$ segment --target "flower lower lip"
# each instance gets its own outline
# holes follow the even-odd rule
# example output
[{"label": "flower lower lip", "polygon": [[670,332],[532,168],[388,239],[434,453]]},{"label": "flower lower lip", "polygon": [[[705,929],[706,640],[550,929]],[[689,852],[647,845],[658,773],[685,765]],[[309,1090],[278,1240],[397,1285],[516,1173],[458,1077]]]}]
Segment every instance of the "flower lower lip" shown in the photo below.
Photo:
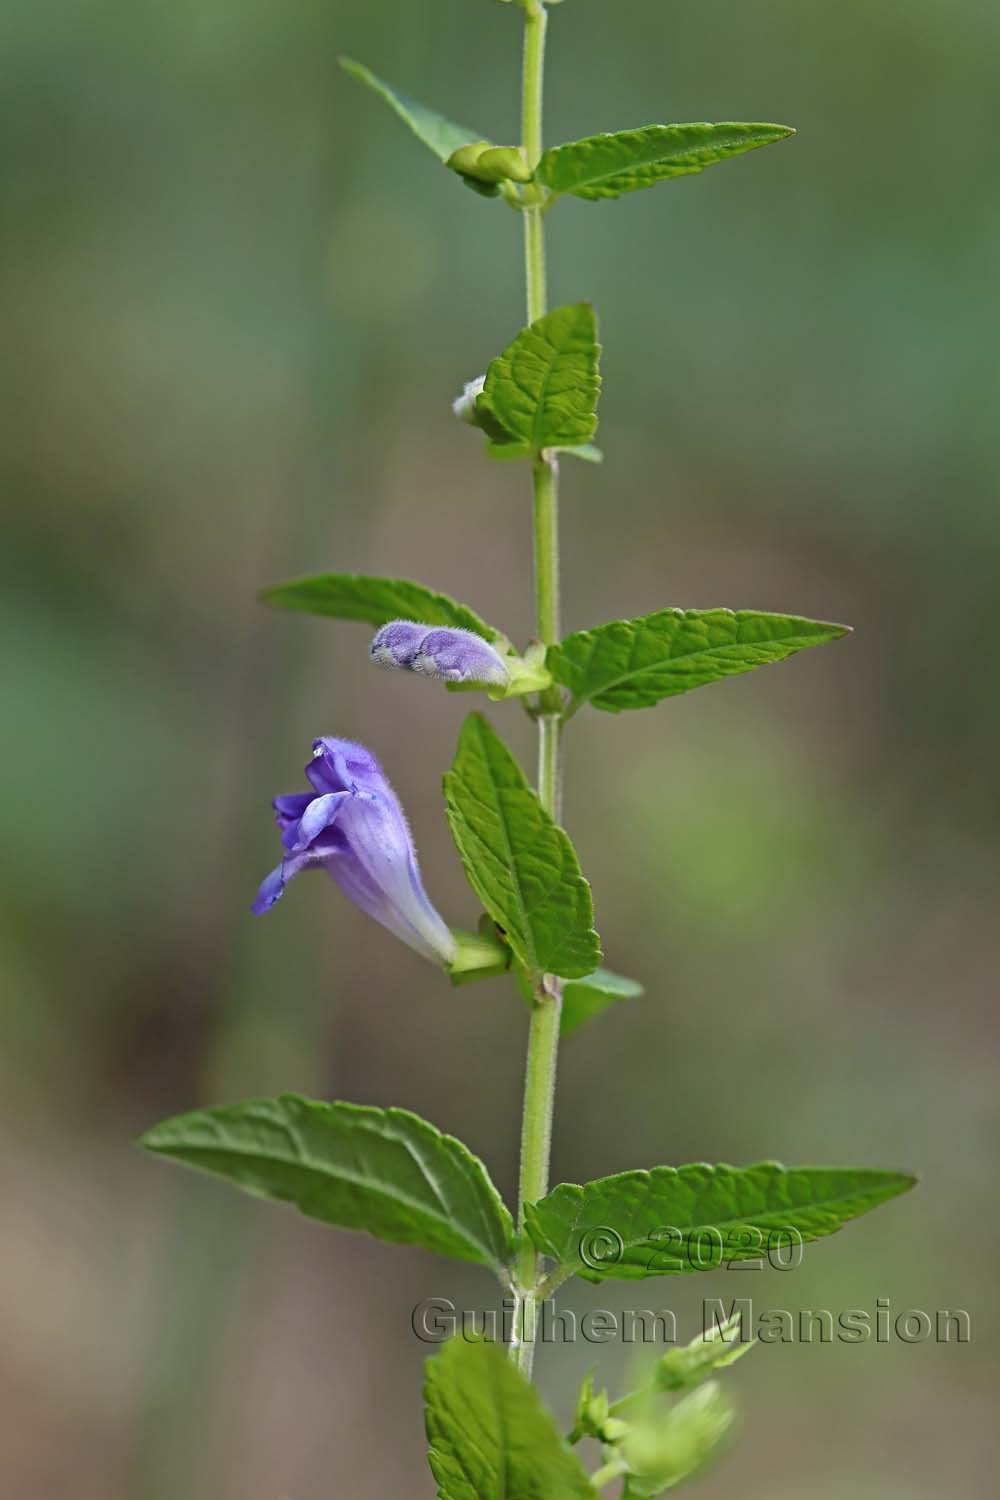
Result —
[{"label": "flower lower lip", "polygon": [[454,937],[424,892],[412,839],[401,805],[376,758],[362,746],[329,738],[315,740],[312,758],[306,769],[314,791],[276,798],[275,810],[286,854],[260,887],[253,909],[256,915],[270,909],[280,898],[288,882],[307,868],[323,868],[352,902],[425,957],[447,966],[457,951]]}]

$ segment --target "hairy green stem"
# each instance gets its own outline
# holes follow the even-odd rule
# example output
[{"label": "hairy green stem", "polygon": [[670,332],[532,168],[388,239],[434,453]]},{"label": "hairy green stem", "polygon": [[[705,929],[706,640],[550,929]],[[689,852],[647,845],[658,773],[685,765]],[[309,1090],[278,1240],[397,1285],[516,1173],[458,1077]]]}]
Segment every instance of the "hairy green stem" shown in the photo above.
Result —
[{"label": "hairy green stem", "polygon": [[537,986],[532,1007],[526,1065],[521,1144],[521,1159],[519,1189],[521,1248],[518,1271],[519,1315],[515,1322],[510,1354],[524,1374],[530,1377],[533,1361],[539,1300],[536,1287],[539,1259],[526,1232],[523,1205],[541,1198],[547,1192],[557,1050],[558,1046],[561,1004],[558,992],[548,992],[544,981]]},{"label": "hairy green stem", "polygon": [[598,1490],[626,1472],[627,1467],[621,1459],[615,1458],[610,1461],[591,1475],[591,1484]]},{"label": "hairy green stem", "polygon": [[[539,1302],[540,1260],[526,1232],[524,1205],[543,1196],[547,1192],[562,991],[558,977],[546,975],[535,981],[526,1063],[519,1188],[519,1226],[522,1243],[518,1267],[517,1305],[510,1355],[528,1379],[532,1370]],[[555,459],[542,455],[533,466],[533,511],[537,636],[547,646],[559,639],[558,471]],[[522,116],[523,144],[529,165],[534,169],[541,155],[544,51],[547,20],[544,5],[535,0],[525,10]],[[529,187],[524,215],[528,322],[543,317],[547,306],[543,209],[541,195]],[[559,819],[561,798],[559,702],[542,700],[539,718],[538,796],[546,810]]]},{"label": "hairy green stem", "polygon": [[[542,154],[542,139],[544,64],[547,14],[542,0],[535,0],[526,8],[523,59],[522,90],[522,123],[523,147],[529,168],[535,170]],[[529,185],[524,196],[525,251],[528,323],[542,317],[546,309],[546,283],[543,202],[540,190],[534,185]]]},{"label": "hairy green stem", "polygon": [[[538,638],[547,646],[557,643],[560,632],[559,549],[558,528],[558,465],[555,456],[538,458],[533,470],[533,506],[536,608],[536,629]],[[560,698],[557,689],[551,688],[541,698],[538,720],[539,736],[538,789],[541,801],[558,822],[561,817],[560,747],[562,723]]]}]

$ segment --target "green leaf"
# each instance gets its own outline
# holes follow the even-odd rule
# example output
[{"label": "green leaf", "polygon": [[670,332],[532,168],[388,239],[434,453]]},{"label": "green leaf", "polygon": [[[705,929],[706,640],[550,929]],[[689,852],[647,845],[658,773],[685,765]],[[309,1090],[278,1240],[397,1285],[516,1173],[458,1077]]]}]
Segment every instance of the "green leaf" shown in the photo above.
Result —
[{"label": "green leaf", "polygon": [[596,321],[591,304],[582,303],[559,307],[529,326],[490,364],[479,404],[484,404],[513,440],[535,453],[548,448],[569,448],[589,444],[597,428],[596,409],[600,383]]},{"label": "green leaf", "polygon": [[732,1424],[734,1415],[731,1405],[716,1382],[710,1381],[683,1398],[666,1413],[656,1412],[652,1405],[644,1410],[623,1441],[621,1451],[632,1472],[626,1478],[621,1500],[649,1500],[698,1472],[716,1451]]},{"label": "green leaf", "polygon": [[587,443],[563,447],[558,447],[554,450],[558,453],[567,455],[589,463],[599,464],[603,462],[604,456],[603,451],[594,444]]},{"label": "green leaf", "polygon": [[[510,441],[489,440],[486,445],[487,457],[500,462],[530,459],[534,456],[531,448],[528,444]],[[589,463],[598,464],[603,462],[603,451],[595,445],[590,443],[563,447],[556,447],[550,451],[560,455],[564,454]]]},{"label": "green leaf", "polygon": [[364,65],[343,55],[338,60],[342,68],[377,94],[387,103],[421,141],[444,163],[454,151],[467,144],[484,139],[480,133],[449,121],[443,116],[379,78]]},{"label": "green leaf", "polygon": [[547,664],[554,678],[572,693],[570,712],[587,702],[599,709],[614,713],[651,706],[663,699],[783,659],[804,648],[828,642],[849,633],[849,627],[787,615],[717,608],[708,610],[667,609],[635,619],[612,622],[570,635],[548,651]]},{"label": "green leaf", "polygon": [[503,1278],[514,1247],[513,1220],[480,1161],[460,1142],[408,1111],[312,1101],[291,1093],[277,1097],[188,1113],[155,1125],[139,1141],[145,1149],[226,1179],[254,1196],[292,1203],[306,1216],[338,1227],[361,1229],[392,1243],[416,1244],[442,1255],[490,1266]]},{"label": "green leaf", "polygon": [[[640,997],[644,992],[642,985],[604,968],[599,968],[592,974],[581,979],[566,981],[564,985],[560,1027],[560,1036],[567,1036],[614,1004],[624,999]],[[520,973],[515,976],[523,998],[530,1004],[532,1000],[532,988],[526,977]]]},{"label": "green leaf", "polygon": [[628,998],[637,998],[643,994],[643,986],[637,982],[620,976],[605,968],[599,968],[596,972],[581,979],[569,981],[564,985],[560,1031],[563,1037],[570,1034],[614,1004]]},{"label": "green leaf", "polygon": [[519,442],[490,439],[486,445],[487,456],[495,461],[504,462],[532,459],[534,455],[530,445]]},{"label": "green leaf", "polygon": [[425,1417],[430,1466],[438,1485],[438,1500],[593,1500],[595,1492],[581,1464],[568,1447],[538,1394],[496,1345],[456,1338],[447,1342],[438,1354],[426,1362]]},{"label": "green leaf", "polygon": [[348,620],[364,621],[376,627],[401,618],[431,625],[463,628],[474,632],[491,642],[505,639],[501,633],[488,625],[470,608],[413,581],[365,575],[328,573],[289,581],[263,591],[260,597],[265,602],[279,607]]},{"label": "green leaf", "polygon": [[848,1221],[913,1187],[916,1179],[907,1173],[860,1168],[787,1168],[766,1161],[746,1168],[700,1164],[625,1172],[583,1185],[563,1184],[526,1209],[527,1228],[538,1249],[557,1260],[563,1269],[595,1282],[608,1278],[629,1280],[710,1269],[721,1263],[758,1256],[772,1235],[807,1242],[831,1234]]},{"label": "green leaf", "polygon": [[742,1315],[738,1312],[724,1322],[713,1324],[711,1328],[684,1346],[671,1348],[657,1360],[653,1374],[653,1379],[658,1390],[664,1392],[678,1392],[692,1389],[716,1371],[732,1364],[756,1345],[756,1339],[741,1342]]},{"label": "green leaf", "polygon": [[652,186],[657,182],[698,172],[711,165],[795,134],[790,127],[764,123],[698,123],[670,125],[652,125],[638,129],[596,135],[550,149],[542,155],[535,177],[556,196],[568,193],[593,201]]},{"label": "green leaf", "polygon": [[599,939],[592,927],[593,912],[590,888],[582,876],[572,841],[543,808],[516,761],[483,716],[474,712],[464,721],[452,769],[445,774],[444,785],[450,827],[470,884],[510,945],[518,962],[531,973],[552,973],[575,979],[592,973],[600,959]]}]

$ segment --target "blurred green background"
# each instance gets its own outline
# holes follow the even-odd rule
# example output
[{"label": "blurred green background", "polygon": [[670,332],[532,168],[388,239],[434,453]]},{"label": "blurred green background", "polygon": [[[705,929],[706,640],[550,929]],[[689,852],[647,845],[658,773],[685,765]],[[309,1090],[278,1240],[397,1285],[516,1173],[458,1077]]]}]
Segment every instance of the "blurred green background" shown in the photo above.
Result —
[{"label": "blurred green background", "polygon": [[[265,611],[254,600],[262,584],[324,568],[407,573],[468,600],[523,641],[530,632],[529,509],[521,470],[487,464],[448,402],[522,324],[519,220],[467,191],[334,63],[340,50],[502,141],[516,138],[519,15],[487,0],[7,0],[1,24],[6,357],[3,620],[2,952],[5,1229],[0,1257],[0,1461],[4,1493],[31,1500],[296,1500],[428,1496],[411,1306],[435,1294],[475,1308],[493,1295],[482,1273],[316,1226],[136,1153],[133,1135],[169,1111],[286,1089],[413,1108],[470,1143],[513,1190],[525,1016],[509,982],[454,991],[315,878],[258,924],[247,907],[277,848],[267,800],[298,785],[314,734],[357,736],[375,747],[409,810],[431,895],[453,923],[476,918],[443,820],[439,784],[468,701],[368,668],[364,628]],[[730,1373],[744,1431],[697,1488],[705,1500],[741,1491],[775,1500],[934,1500],[991,1493],[991,1325],[997,1313],[995,991],[995,787],[1000,717],[992,638],[997,554],[995,89],[1000,23],[996,0],[720,0],[710,8],[676,0],[570,0],[552,13],[547,139],[667,119],[774,119],[798,126],[797,140],[615,204],[565,203],[549,223],[553,299],[594,298],[604,335],[603,469],[565,465],[566,628],[671,604],[774,608],[853,622],[853,639],[631,717],[580,716],[569,740],[567,818],[591,877],[609,963],[644,980],[648,994],[566,1044],[553,1165],[558,1180],[684,1159],[845,1161],[919,1168],[921,1189],[810,1252],[796,1274],[720,1272],[626,1290],[567,1291],[564,1306],[673,1306],[691,1336],[702,1296],[752,1295],[759,1306],[968,1308],[972,1344],[761,1347]],[[544,1350],[538,1376],[560,1413],[593,1360],[615,1381],[626,1350]],[[530,727],[511,707],[494,718],[528,756]]]}]

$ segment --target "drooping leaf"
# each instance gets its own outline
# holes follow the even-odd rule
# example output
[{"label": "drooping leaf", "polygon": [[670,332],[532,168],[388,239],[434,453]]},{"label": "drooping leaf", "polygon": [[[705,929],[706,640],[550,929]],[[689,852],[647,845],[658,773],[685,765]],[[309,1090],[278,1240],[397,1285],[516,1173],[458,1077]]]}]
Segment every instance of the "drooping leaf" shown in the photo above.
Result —
[{"label": "drooping leaf", "polygon": [[254,1196],[292,1203],[306,1216],[338,1227],[360,1229],[393,1243],[414,1244],[446,1256],[489,1266],[502,1276],[514,1248],[513,1221],[482,1164],[462,1143],[407,1111],[310,1100],[291,1094],[224,1107],[199,1110],[163,1121],[146,1132],[139,1143],[147,1150],[224,1178]]},{"label": "drooping leaf", "polygon": [[448,1341],[439,1353],[426,1362],[425,1417],[430,1466],[438,1486],[438,1500],[593,1500],[594,1490],[582,1465],[565,1443],[553,1419],[533,1387],[496,1345],[457,1338]]},{"label": "drooping leaf", "polygon": [[328,573],[289,581],[264,590],[260,597],[265,602],[279,607],[348,620],[364,621],[378,628],[394,619],[409,619],[432,626],[447,626],[471,630],[491,642],[502,639],[502,633],[487,624],[469,607],[413,581],[366,575]]},{"label": "drooping leaf", "polygon": [[643,993],[643,986],[637,982],[616,974],[606,968],[599,968],[595,973],[584,978],[567,982],[564,986],[560,1031],[563,1036],[570,1034],[614,1004],[626,999],[640,997]]},{"label": "drooping leaf", "polygon": [[[605,968],[599,968],[596,972],[581,979],[566,981],[563,987],[560,1033],[564,1038],[614,1004],[629,998],[637,998],[643,994],[643,986],[637,982],[623,977]],[[523,998],[530,1003],[532,999],[532,988],[524,976],[519,974],[517,979]]]},{"label": "drooping leaf", "polygon": [[557,196],[567,193],[592,201],[655,185],[659,181],[699,172],[706,167],[761,146],[774,143],[795,133],[789,126],[761,123],[697,123],[670,125],[652,125],[632,130],[599,134],[547,150],[541,158],[535,177]]},{"label": "drooping leaf", "polygon": [[594,1282],[608,1278],[632,1280],[658,1275],[700,1271],[758,1254],[772,1233],[803,1243],[831,1234],[851,1220],[914,1186],[915,1178],[907,1173],[860,1168],[787,1168],[766,1161],[746,1168],[700,1164],[626,1172],[580,1185],[562,1184],[525,1211],[528,1230],[537,1247],[570,1271]]},{"label": "drooping leaf", "polygon": [[552,973],[575,979],[592,973],[600,961],[599,939],[593,928],[592,898],[570,839],[543,808],[516,761],[484,717],[475,712],[465,719],[452,768],[445,774],[444,785],[450,827],[469,881],[484,907],[503,932],[518,962],[531,973]]},{"label": "drooping leaf", "polygon": [[503,352],[490,363],[479,404],[484,405],[515,442],[524,444],[532,454],[547,448],[573,448],[590,443],[597,426],[596,410],[600,383],[596,319],[589,303],[560,306],[523,330]]},{"label": "drooping leaf", "polygon": [[616,621],[570,635],[548,651],[547,664],[554,678],[571,691],[570,713],[586,702],[609,713],[648,707],[668,697],[781,660],[802,649],[848,635],[850,627],[780,614],[718,608],[706,610],[667,609],[635,619]]},{"label": "drooping leaf", "polygon": [[604,456],[603,451],[597,446],[591,443],[587,443],[563,447],[558,447],[553,451],[590,463],[599,464],[603,462]]},{"label": "drooping leaf", "polygon": [[451,122],[437,112],[376,76],[369,68],[348,57],[342,56],[338,60],[342,68],[381,97],[423,143],[444,163],[454,151],[467,144],[484,139],[478,132]]}]

